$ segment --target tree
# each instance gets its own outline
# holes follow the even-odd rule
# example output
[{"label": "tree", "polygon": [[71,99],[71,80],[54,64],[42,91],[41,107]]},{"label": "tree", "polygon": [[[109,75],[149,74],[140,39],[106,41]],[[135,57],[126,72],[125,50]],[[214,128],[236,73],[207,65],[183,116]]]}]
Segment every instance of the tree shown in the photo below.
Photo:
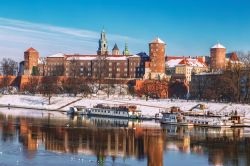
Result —
[{"label": "tree", "polygon": [[42,78],[41,83],[39,87],[39,89],[40,93],[47,97],[48,97],[49,105],[51,104],[51,99],[53,95],[58,93],[59,91],[58,81],[58,77],[46,76]]},{"label": "tree", "polygon": [[70,94],[74,94],[72,95],[77,96],[78,93],[80,93],[81,75],[81,67],[80,62],[78,58],[74,58],[70,60],[69,65],[69,76],[67,80],[62,83],[63,89],[65,91]]},{"label": "tree", "polygon": [[17,74],[18,68],[18,63],[15,61],[9,58],[3,58],[1,62],[0,61],[2,69],[2,74],[5,76],[12,76]]},{"label": "tree", "polygon": [[94,62],[94,75],[98,84],[98,90],[102,89],[101,88],[101,84],[103,83],[105,77],[107,77],[108,71],[108,62],[106,58],[106,56],[98,56]]},{"label": "tree", "polygon": [[33,76],[29,78],[29,82],[24,86],[24,90],[27,91],[32,94],[36,94],[38,90],[39,86],[39,78],[34,76]]},{"label": "tree", "polygon": [[13,76],[17,74],[18,68],[18,63],[15,61],[9,58],[3,58],[1,62],[0,62],[2,69],[3,78],[1,84],[2,87],[4,87],[8,88],[10,84],[11,80],[10,76]]},{"label": "tree", "polygon": [[115,78],[110,78],[112,79],[108,79],[107,78],[106,83],[103,88],[103,90],[107,95],[108,99],[109,97],[109,96],[115,93],[115,85],[116,81]]},{"label": "tree", "polygon": [[242,79],[243,87],[240,88],[242,88],[243,98],[244,102],[248,102],[249,104],[250,100],[250,52],[245,53],[243,52],[237,52],[237,54],[241,61],[244,65],[243,70],[243,77]]},{"label": "tree", "polygon": [[69,76],[75,78],[79,77],[81,72],[80,70],[81,66],[80,63],[79,58],[75,57],[76,58],[71,59],[69,63]]},{"label": "tree", "polygon": [[81,93],[82,93],[84,97],[87,97],[90,93],[91,95],[91,89],[89,85],[87,80],[85,79],[81,79],[81,83],[79,88],[80,92]]}]

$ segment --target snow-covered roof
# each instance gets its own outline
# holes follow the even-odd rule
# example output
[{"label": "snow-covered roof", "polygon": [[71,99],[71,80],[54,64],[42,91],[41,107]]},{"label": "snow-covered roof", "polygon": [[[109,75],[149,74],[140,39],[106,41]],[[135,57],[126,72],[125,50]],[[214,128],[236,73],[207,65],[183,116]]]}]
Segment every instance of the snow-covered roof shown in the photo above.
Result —
[{"label": "snow-covered roof", "polygon": [[158,43],[165,44],[165,42],[163,41],[158,37],[156,38],[152,41],[149,43]]},{"label": "snow-covered roof", "polygon": [[183,59],[172,59],[166,62],[167,67],[173,68],[174,67],[178,65]]},{"label": "snow-covered roof", "polygon": [[87,60],[95,60],[96,58],[96,56],[85,56],[83,57],[68,57],[67,60],[84,60],[82,61]]},{"label": "snow-covered roof", "polygon": [[206,64],[201,62],[197,59],[191,58],[184,58],[182,59],[172,59],[166,62],[166,65],[171,68],[174,67],[181,65],[186,65],[192,67],[207,67],[207,65]]},{"label": "snow-covered roof", "polygon": [[63,58],[65,54],[62,53],[58,53],[53,55],[47,56],[50,58]]},{"label": "snow-covered roof", "polygon": [[136,57],[141,57],[138,55],[133,55],[128,57],[133,57],[131,58]]},{"label": "snow-covered roof", "polygon": [[121,56],[117,57],[113,56],[111,57],[107,57],[106,60],[127,60],[127,57],[125,56]]},{"label": "snow-covered roof", "polygon": [[212,47],[210,48],[224,48],[225,50],[226,47],[219,43],[218,43]]}]

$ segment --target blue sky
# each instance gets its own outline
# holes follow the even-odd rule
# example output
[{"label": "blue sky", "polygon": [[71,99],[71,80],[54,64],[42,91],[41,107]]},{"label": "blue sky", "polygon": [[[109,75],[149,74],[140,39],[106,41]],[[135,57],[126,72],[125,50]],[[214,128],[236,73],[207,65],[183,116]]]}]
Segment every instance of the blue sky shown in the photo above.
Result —
[{"label": "blue sky", "polygon": [[167,43],[167,55],[184,55],[188,56],[209,55],[209,48],[218,41],[227,47],[228,51],[240,50],[245,51],[250,51],[250,0],[125,0],[22,0],[1,0],[0,5],[0,57],[6,56],[19,58],[25,49],[31,46],[35,47],[40,51],[42,56],[62,52],[69,53],[94,54],[98,45],[97,43],[100,31],[104,25],[109,42],[109,49],[111,49],[116,41],[121,51],[127,41],[132,54],[142,51],[148,52],[148,42],[158,36]]}]

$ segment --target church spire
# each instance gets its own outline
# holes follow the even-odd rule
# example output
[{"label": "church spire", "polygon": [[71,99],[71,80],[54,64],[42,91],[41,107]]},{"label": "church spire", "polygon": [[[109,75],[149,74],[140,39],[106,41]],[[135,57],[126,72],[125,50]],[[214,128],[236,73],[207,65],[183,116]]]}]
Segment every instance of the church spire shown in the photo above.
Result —
[{"label": "church spire", "polygon": [[129,52],[127,43],[125,43],[125,48],[123,52],[123,55],[130,55],[130,52]]},{"label": "church spire", "polygon": [[106,36],[106,32],[105,34],[104,27],[101,33],[101,36],[99,40],[99,47],[97,53],[99,55],[107,55],[108,53],[108,46]]}]

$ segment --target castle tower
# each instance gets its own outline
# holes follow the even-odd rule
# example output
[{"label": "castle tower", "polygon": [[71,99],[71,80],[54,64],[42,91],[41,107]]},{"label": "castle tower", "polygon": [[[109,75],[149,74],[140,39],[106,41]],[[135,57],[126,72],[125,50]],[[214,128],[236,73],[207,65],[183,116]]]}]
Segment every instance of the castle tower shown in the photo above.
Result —
[{"label": "castle tower", "polygon": [[158,36],[156,39],[149,43],[149,48],[150,64],[150,68],[152,73],[165,73],[165,45],[166,45]]},{"label": "castle tower", "polygon": [[118,44],[115,44],[113,49],[112,50],[112,55],[119,55],[119,49],[117,45]]},{"label": "castle tower", "polygon": [[210,67],[212,71],[222,70],[225,69],[226,65],[226,48],[222,45],[219,43],[217,43],[217,44],[213,46],[210,50],[211,63],[210,61],[211,66]]},{"label": "castle tower", "polygon": [[123,55],[130,55],[130,52],[129,52],[127,43],[125,43],[125,48],[123,52]]},{"label": "castle tower", "polygon": [[166,44],[159,38],[158,37],[149,43],[149,52],[150,60],[149,62],[145,64],[145,72],[144,79],[155,79],[160,80],[166,77],[165,72],[165,48]]},{"label": "castle tower", "polygon": [[101,32],[101,38],[99,40],[99,47],[97,53],[99,55],[108,55],[108,46],[106,36],[106,34],[104,30]]},{"label": "castle tower", "polygon": [[24,52],[24,75],[31,75],[32,73],[33,67],[37,67],[38,66],[39,52],[35,49],[31,47],[32,48],[30,48]]}]

